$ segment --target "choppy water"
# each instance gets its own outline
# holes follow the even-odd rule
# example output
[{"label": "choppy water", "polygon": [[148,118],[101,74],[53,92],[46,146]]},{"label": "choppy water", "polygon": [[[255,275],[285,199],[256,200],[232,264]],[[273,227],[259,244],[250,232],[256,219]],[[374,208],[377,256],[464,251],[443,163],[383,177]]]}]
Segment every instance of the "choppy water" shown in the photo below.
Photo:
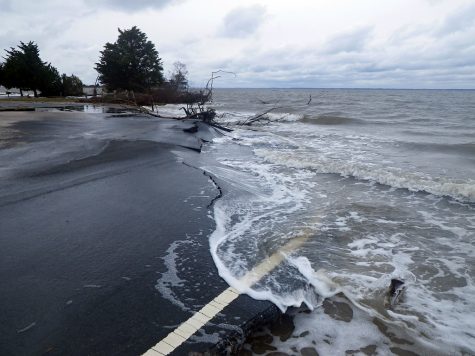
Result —
[{"label": "choppy water", "polygon": [[[377,90],[227,90],[215,91],[213,105],[235,131],[206,145],[205,152],[216,161],[203,166],[227,185],[227,192],[216,204],[214,210],[217,228],[210,240],[211,251],[222,276],[232,285],[258,299],[269,299],[283,310],[303,303],[313,310],[311,314],[297,313],[295,335],[285,342],[275,337],[272,345],[280,351],[293,354],[310,345],[321,355],[370,352],[377,354],[401,353],[406,350],[422,354],[475,354],[475,348],[475,287],[475,91]],[[239,280],[256,266],[295,238],[303,239],[301,246],[285,254],[283,262],[250,288]],[[391,278],[403,279],[408,287],[400,303],[388,309],[385,305],[385,296]],[[273,107],[278,107],[269,114],[270,119],[280,121],[260,126],[240,127],[234,123]],[[343,318],[321,306],[324,298],[338,306],[343,298],[351,309],[350,318]]]}]

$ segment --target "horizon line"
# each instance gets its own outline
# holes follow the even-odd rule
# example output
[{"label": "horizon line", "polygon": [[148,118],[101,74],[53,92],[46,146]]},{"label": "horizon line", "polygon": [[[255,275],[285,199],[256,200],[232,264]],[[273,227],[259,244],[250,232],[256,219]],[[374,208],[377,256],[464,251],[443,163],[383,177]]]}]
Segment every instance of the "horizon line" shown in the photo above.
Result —
[{"label": "horizon line", "polygon": [[[296,90],[294,89],[303,90],[313,89],[328,90],[339,90],[343,89],[348,90],[449,90],[470,91],[474,91],[475,87],[473,88],[403,88],[381,87],[221,87],[215,86],[214,89],[285,89],[289,89]],[[189,87],[192,89],[203,89],[200,87]]]},{"label": "horizon line", "polygon": [[[260,89],[264,90],[268,89],[291,90],[447,90],[470,91],[474,91],[475,87],[473,88],[394,88],[388,87],[376,88],[354,87],[220,87],[216,86],[212,89]],[[201,87],[190,87],[190,89],[204,89]]]}]

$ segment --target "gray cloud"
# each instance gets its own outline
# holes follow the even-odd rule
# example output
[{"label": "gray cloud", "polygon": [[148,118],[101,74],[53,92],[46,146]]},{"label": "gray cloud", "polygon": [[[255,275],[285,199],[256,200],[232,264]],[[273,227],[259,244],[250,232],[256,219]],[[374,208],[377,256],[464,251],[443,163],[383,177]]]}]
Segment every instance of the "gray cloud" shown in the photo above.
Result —
[{"label": "gray cloud", "polygon": [[12,1],[10,0],[0,0],[0,11],[6,12],[11,10],[12,8],[11,3],[12,5]]},{"label": "gray cloud", "polygon": [[[219,7],[207,2],[200,3],[183,0],[140,1],[80,0],[70,3],[63,0],[46,0],[39,2],[24,0],[0,0],[0,63],[4,54],[3,49],[15,46],[21,41],[33,40],[39,44],[43,60],[50,62],[62,72],[78,74],[86,83],[93,83],[97,75],[94,65],[104,44],[117,38],[116,27],[125,28],[137,25],[155,42],[167,70],[176,59],[186,63],[190,71],[190,81],[201,87],[206,82],[212,70],[221,69],[237,72],[238,78],[224,76],[217,81],[216,86],[263,87],[393,87],[474,88],[475,78],[475,5],[460,6],[449,0],[436,0],[445,3],[443,9],[435,5],[432,13],[426,17],[423,11],[415,21],[403,19],[387,26],[373,19],[366,22],[368,27],[354,27],[353,31],[338,33],[339,29],[359,25],[360,21],[349,22],[347,16],[334,23],[324,24],[312,23],[312,18],[298,17],[294,14],[279,14],[277,5],[269,0],[265,7],[261,5],[233,7],[229,4]],[[173,4],[183,3],[183,9],[174,9]],[[154,13],[143,11],[148,9],[165,9]],[[283,29],[288,36],[276,35]]]},{"label": "gray cloud", "polygon": [[264,20],[266,12],[265,7],[258,5],[251,6],[241,7],[232,10],[226,15],[223,21],[222,31],[220,31],[224,36],[231,37],[245,37],[251,35],[257,30]]},{"label": "gray cloud", "polygon": [[124,11],[138,11],[146,9],[158,9],[163,8],[167,6],[182,2],[184,0],[98,0],[87,0],[88,3],[93,6],[99,6],[111,9],[119,10]]},{"label": "gray cloud", "polygon": [[220,84],[224,86],[239,86],[243,87],[256,86],[293,87],[372,87],[415,88],[472,88],[475,75],[475,44],[472,44],[475,37],[475,29],[467,31],[459,31],[450,37],[438,36],[424,30],[420,36],[415,34],[412,38],[418,39],[414,44],[410,39],[412,37],[393,38],[383,46],[371,42],[373,29],[365,28],[342,35],[338,35],[329,40],[324,48],[297,48],[293,44],[272,50],[263,49],[257,53],[252,53],[252,48],[225,63],[225,69],[239,73],[239,79]]},{"label": "gray cloud", "polygon": [[445,18],[442,24],[436,31],[436,35],[446,36],[458,32],[463,32],[475,25],[475,4],[460,8],[459,10]]},{"label": "gray cloud", "polygon": [[326,43],[324,51],[329,54],[333,53],[348,52],[357,52],[362,50],[367,42],[371,35],[372,29],[371,27],[363,27],[365,28],[360,28],[351,32],[345,33],[340,34],[332,38]]}]

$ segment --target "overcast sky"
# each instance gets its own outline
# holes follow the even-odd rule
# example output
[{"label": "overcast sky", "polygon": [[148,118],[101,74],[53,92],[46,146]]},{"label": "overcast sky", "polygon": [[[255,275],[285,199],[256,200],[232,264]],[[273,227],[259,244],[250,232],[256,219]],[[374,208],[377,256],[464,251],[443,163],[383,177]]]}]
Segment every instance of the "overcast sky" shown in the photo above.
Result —
[{"label": "overcast sky", "polygon": [[54,0],[0,0],[0,49],[16,46],[19,42],[32,40],[38,43],[43,60],[50,62],[61,72],[77,74],[85,83],[94,83],[97,74],[93,64],[98,61],[100,51],[106,42],[114,42],[117,38],[117,28],[129,28],[136,25],[154,42],[163,61],[166,76],[175,61],[184,62],[188,67],[192,84],[202,87],[213,70],[221,69],[236,72],[238,77],[228,76],[220,79],[218,85],[230,87],[357,87],[412,88],[475,88],[475,0],[360,0],[356,1],[342,0],[261,0],[78,0],[74,1]]}]

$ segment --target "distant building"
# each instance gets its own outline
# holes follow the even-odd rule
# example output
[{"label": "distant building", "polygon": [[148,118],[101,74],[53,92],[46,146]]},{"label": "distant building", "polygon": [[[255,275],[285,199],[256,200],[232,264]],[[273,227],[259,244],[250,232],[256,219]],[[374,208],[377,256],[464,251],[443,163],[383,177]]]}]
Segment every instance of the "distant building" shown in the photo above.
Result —
[{"label": "distant building", "polygon": [[[92,96],[96,94],[97,95],[102,95],[103,91],[103,87],[99,86],[90,85],[87,85],[83,86],[83,93],[87,96]],[[96,88],[96,93],[94,93],[94,91]]]},{"label": "distant building", "polygon": [[[0,98],[4,97],[15,96],[20,96],[20,90],[15,88],[6,89],[5,87],[1,86],[0,87]],[[34,95],[33,91],[23,91],[24,96],[34,96]]]}]

